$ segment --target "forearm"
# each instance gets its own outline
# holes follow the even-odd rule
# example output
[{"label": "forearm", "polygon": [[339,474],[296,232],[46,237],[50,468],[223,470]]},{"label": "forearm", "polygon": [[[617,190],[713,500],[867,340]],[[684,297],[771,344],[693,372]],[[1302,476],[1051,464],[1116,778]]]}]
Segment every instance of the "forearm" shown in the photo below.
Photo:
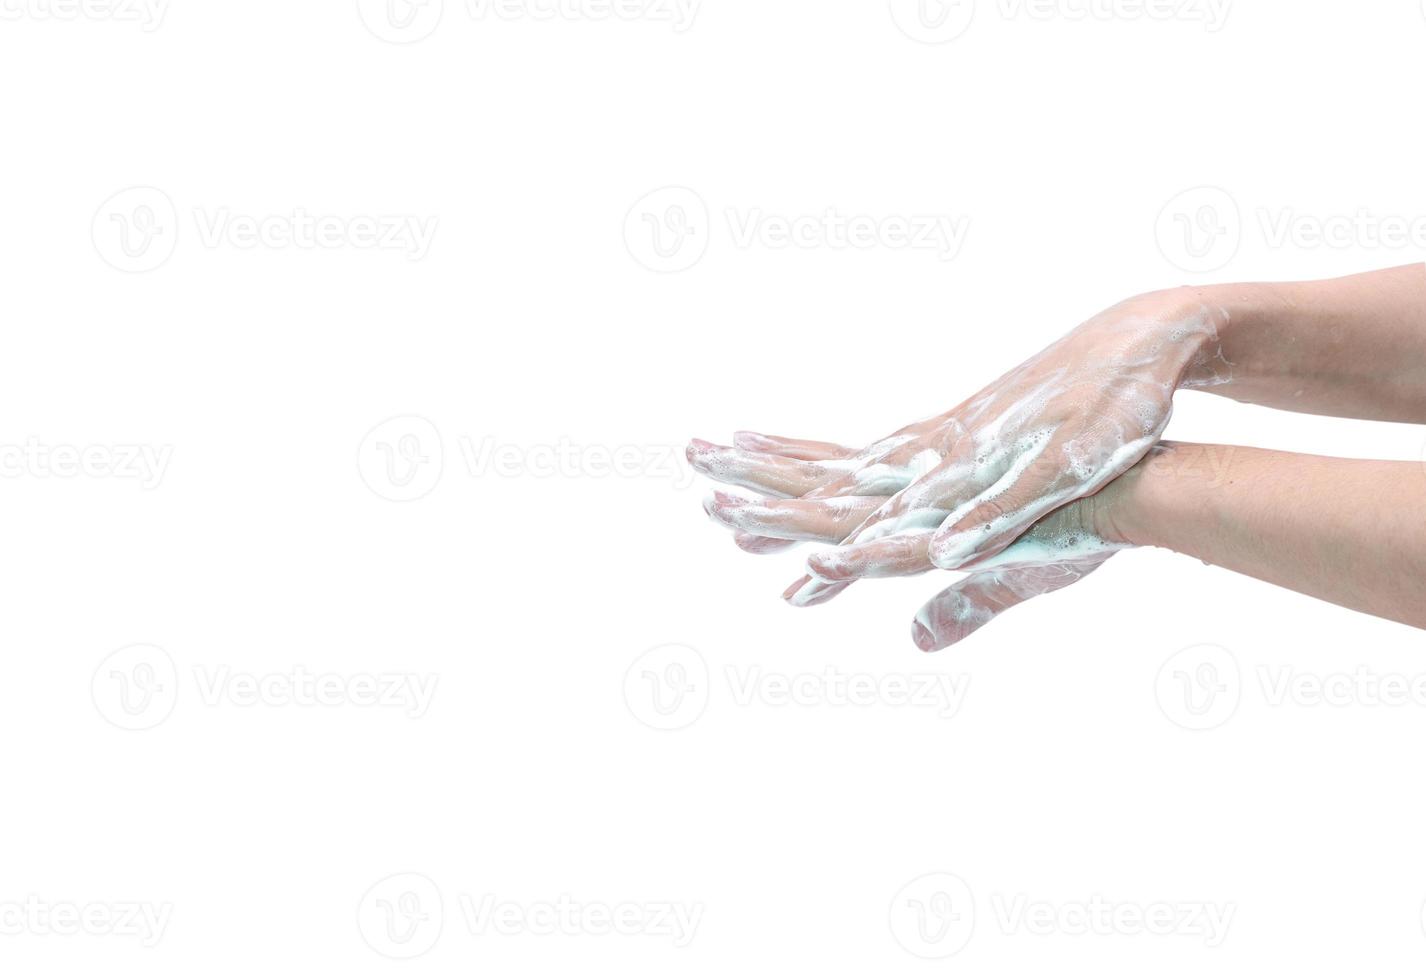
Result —
[{"label": "forearm", "polygon": [[1163,547],[1350,608],[1426,628],[1426,469],[1421,463],[1336,459],[1229,446],[1208,446],[1166,443],[1105,491],[1096,504],[1096,519],[1106,537],[1132,544]]},{"label": "forearm", "polygon": [[1186,295],[1212,313],[1218,323],[1217,349],[1206,351],[1197,376],[1184,379],[1186,384],[1243,401],[1312,414],[1396,421],[1426,421],[1426,265],[1418,264],[1331,280],[1275,284],[1237,284],[1183,288]]}]

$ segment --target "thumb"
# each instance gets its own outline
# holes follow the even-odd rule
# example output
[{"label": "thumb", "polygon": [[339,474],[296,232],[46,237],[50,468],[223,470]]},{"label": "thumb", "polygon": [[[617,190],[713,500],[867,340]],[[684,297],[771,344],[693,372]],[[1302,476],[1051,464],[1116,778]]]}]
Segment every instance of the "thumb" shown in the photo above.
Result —
[{"label": "thumb", "polygon": [[921,608],[912,624],[912,640],[922,651],[935,652],[959,642],[1011,607],[1036,596],[1053,592],[1075,583],[1099,567],[1112,556],[1112,552],[1094,557],[1048,564],[1010,567],[975,572],[938,594]]}]

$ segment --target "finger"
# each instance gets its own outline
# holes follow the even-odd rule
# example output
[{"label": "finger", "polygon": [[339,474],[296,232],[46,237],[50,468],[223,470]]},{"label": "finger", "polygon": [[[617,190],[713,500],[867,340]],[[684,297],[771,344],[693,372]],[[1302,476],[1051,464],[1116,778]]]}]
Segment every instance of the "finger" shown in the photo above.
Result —
[{"label": "finger", "polygon": [[821,499],[750,499],[715,490],[705,508],[714,520],[736,531],[787,541],[815,541],[835,544],[840,542],[871,513],[885,502],[881,497],[840,497]]},{"label": "finger", "polygon": [[1112,556],[1107,555],[1087,560],[977,572],[944,590],[925,604],[917,614],[912,625],[912,638],[917,647],[928,653],[940,650],[959,642],[1008,609],[1030,598],[1056,591],[1075,583],[1099,567]]},{"label": "finger", "polygon": [[842,548],[812,555],[808,564],[809,571],[816,577],[831,581],[849,582],[859,578],[893,577],[920,574],[933,568],[928,549],[933,532],[944,522],[949,512],[936,504],[948,480],[959,479],[964,466],[946,466],[936,452],[937,461],[918,474],[919,478],[892,496],[845,538]]},{"label": "finger", "polygon": [[888,535],[869,542],[817,553],[810,556],[807,563],[809,571],[815,577],[826,581],[847,583],[862,578],[880,578],[921,574],[935,567],[929,558],[928,547],[933,532],[929,530],[918,530]]},{"label": "finger", "polygon": [[1030,530],[1004,548],[961,567],[959,571],[974,572],[996,571],[1107,559],[1112,554],[1133,546],[1121,541],[1111,541],[1084,527],[1079,515],[1069,516],[1068,511],[1076,505],[1072,503],[1036,523]]},{"label": "finger", "polygon": [[803,576],[786,589],[783,594],[784,600],[797,607],[805,607],[817,605],[829,600],[842,592],[850,583],[838,583],[828,582],[809,576]]},{"label": "finger", "polygon": [[747,431],[739,431],[734,434],[734,446],[739,449],[782,456],[793,459],[812,461],[835,459],[848,459],[857,455],[858,450],[833,443],[795,439]]},{"label": "finger", "polygon": [[740,549],[751,554],[763,555],[778,553],[791,549],[797,545],[795,541],[759,536],[739,531],[735,531],[733,535],[734,542]]},{"label": "finger", "polygon": [[722,447],[695,438],[687,448],[687,459],[695,470],[719,482],[739,486],[762,493],[786,497],[801,496],[845,473],[846,467],[832,467],[837,461],[820,462],[797,460],[773,455],[751,452],[731,447]]},{"label": "finger", "polygon": [[1012,543],[1029,526],[1070,501],[1092,495],[1131,466],[1151,448],[1156,437],[1147,437],[1119,446],[1097,467],[1086,474],[1067,464],[1063,445],[1028,458],[1022,457],[1002,478],[977,496],[953,511],[934,535],[930,545],[930,559],[940,568],[957,569],[988,557]]},{"label": "finger", "polygon": [[[750,534],[743,531],[734,529],[733,538],[735,545],[745,552],[762,555],[777,553],[794,547],[796,542]],[[716,492],[703,499],[703,510],[712,520],[727,528],[727,523],[719,518],[715,511],[716,498],[720,496],[733,496]]]}]

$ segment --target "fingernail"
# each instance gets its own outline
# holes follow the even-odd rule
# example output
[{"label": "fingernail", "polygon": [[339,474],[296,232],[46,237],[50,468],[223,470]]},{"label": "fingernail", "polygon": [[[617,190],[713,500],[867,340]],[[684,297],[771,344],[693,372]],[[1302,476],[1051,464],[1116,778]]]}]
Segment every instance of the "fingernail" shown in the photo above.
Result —
[{"label": "fingernail", "polygon": [[837,581],[850,577],[851,565],[845,556],[845,551],[829,551],[810,555],[807,561],[807,568],[812,576],[831,582]]},{"label": "fingernail", "polygon": [[928,555],[933,564],[942,569],[956,570],[975,558],[978,539],[972,532],[962,532],[954,534],[934,536],[928,548]]},{"label": "fingernail", "polygon": [[726,491],[716,489],[713,493],[713,497],[717,505],[724,508],[735,508],[743,506],[752,502],[748,499]]},{"label": "fingernail", "polygon": [[695,438],[691,440],[686,448],[686,458],[691,462],[695,462],[695,457],[706,453],[716,448],[713,444],[701,439]]},{"label": "fingernail", "polygon": [[913,621],[912,628],[912,639],[916,646],[924,652],[934,652],[936,648],[936,636],[930,630],[918,621]]},{"label": "fingernail", "polygon": [[790,602],[793,598],[810,580],[810,576],[805,576],[791,584],[782,594],[783,599]]}]

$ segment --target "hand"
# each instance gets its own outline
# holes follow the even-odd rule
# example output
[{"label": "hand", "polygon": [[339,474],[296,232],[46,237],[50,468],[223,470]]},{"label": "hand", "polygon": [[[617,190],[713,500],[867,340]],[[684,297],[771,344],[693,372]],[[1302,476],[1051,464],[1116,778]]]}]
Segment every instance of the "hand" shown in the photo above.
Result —
[{"label": "hand", "polygon": [[1043,516],[1071,501],[1092,495],[1135,463],[1157,442],[1171,416],[1173,394],[1180,386],[1213,384],[1228,379],[1228,365],[1220,359],[1217,341],[1220,311],[1210,310],[1176,292],[1139,297],[1105,311],[952,411],[937,435],[943,458],[853,530],[842,548],[813,555],[807,565],[815,578],[829,582],[921,572],[933,567],[958,569],[997,553]]},{"label": "hand", "polygon": [[[783,594],[795,606],[829,601],[857,578],[917,574],[936,567],[965,569],[996,554],[1043,517],[1067,503],[1094,494],[1144,455],[1167,425],[1176,388],[1224,383],[1231,376],[1217,341],[1226,313],[1205,306],[1185,290],[1139,296],[1103,312],[950,412],[907,427],[861,451],[837,445],[740,433],[733,448],[694,441],[687,454],[695,468],[716,480],[799,501],[744,512],[745,526],[733,526],[741,548],[768,553],[802,538],[843,543],[842,548],[812,555],[806,575]],[[997,611],[1015,603],[1002,601],[1031,579],[1047,585],[1045,575],[1012,575],[1011,588],[1003,583]],[[1067,566],[1077,579],[1099,564],[1076,561]],[[968,596],[963,582],[946,593]],[[807,522],[792,535],[786,525]]]},{"label": "hand", "polygon": [[[971,569],[969,575],[941,592],[922,607],[912,624],[912,637],[917,646],[928,652],[942,649],[967,637],[1001,613],[1027,599],[1071,585],[1097,568],[1115,552],[1129,547],[1112,528],[1112,503],[1119,498],[1117,481],[1099,495],[1073,502],[1043,519],[1010,546]],[[758,540],[835,542],[887,500],[886,496],[847,496],[823,499],[756,498],[716,490],[704,504],[709,516],[735,532]],[[849,458],[850,451],[835,446],[738,433],[738,444],[781,448],[785,451],[815,452],[823,460]]]},{"label": "hand", "polygon": [[997,553],[1039,519],[1072,500],[1092,495],[1139,460],[1158,439],[1169,421],[1175,389],[1226,382],[1231,372],[1219,349],[1218,330],[1227,314],[1207,307],[1185,291],[1171,291],[1136,297],[1105,311],[946,414],[908,428],[852,457],[804,464],[795,488],[818,499],[898,490],[849,534],[840,548],[811,555],[808,575],[789,590],[789,600],[801,605],[827,601],[855,579],[916,574],[933,568],[958,569]]}]

